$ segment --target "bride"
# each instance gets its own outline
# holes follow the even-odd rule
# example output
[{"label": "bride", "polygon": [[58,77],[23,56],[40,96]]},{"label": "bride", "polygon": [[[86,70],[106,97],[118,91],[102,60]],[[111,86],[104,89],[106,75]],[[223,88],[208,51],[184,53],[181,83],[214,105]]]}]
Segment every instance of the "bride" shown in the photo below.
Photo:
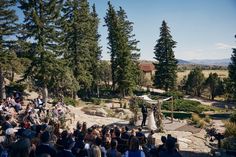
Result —
[{"label": "bride", "polygon": [[157,129],[155,120],[154,115],[153,108],[152,108],[148,116],[148,126],[147,126],[149,130],[156,130]]}]

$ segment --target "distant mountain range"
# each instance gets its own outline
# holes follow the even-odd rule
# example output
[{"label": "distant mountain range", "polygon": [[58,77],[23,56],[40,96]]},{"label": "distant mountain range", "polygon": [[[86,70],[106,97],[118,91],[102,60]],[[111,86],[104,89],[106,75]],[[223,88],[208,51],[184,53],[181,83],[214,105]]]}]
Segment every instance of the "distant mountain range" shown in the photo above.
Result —
[{"label": "distant mountain range", "polygon": [[224,66],[228,66],[230,62],[230,59],[202,59],[204,60],[196,59],[187,61],[187,60],[178,59],[178,64],[194,64],[205,65],[209,65]]}]

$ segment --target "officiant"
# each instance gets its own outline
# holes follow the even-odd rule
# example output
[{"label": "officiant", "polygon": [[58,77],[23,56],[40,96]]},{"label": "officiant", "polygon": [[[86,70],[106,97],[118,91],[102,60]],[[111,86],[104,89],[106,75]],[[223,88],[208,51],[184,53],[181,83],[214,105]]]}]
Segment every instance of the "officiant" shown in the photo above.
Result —
[{"label": "officiant", "polygon": [[141,125],[141,127],[146,126],[147,113],[148,113],[146,105],[142,104],[141,109],[142,114],[143,118]]}]

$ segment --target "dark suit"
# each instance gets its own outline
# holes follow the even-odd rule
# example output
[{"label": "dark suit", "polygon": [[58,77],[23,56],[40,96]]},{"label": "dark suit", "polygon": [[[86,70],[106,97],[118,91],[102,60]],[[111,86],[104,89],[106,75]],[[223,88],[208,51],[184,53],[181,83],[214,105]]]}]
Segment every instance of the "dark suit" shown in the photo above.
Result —
[{"label": "dark suit", "polygon": [[143,105],[142,104],[142,109],[141,109],[143,117],[142,124],[141,122],[141,127],[146,125],[147,111],[147,107]]}]

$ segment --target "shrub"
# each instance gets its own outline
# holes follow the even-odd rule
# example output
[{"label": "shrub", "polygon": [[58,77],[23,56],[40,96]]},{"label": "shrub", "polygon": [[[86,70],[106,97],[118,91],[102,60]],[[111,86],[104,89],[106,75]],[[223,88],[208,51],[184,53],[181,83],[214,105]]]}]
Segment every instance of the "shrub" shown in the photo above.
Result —
[{"label": "shrub", "polygon": [[208,115],[204,118],[205,122],[210,123],[211,121],[210,117]]},{"label": "shrub", "polygon": [[199,123],[201,119],[198,114],[194,114],[193,112],[192,116],[192,120],[193,124],[198,124]]},{"label": "shrub", "polygon": [[197,123],[197,127],[204,128],[206,124],[206,122],[202,119]]},{"label": "shrub", "polygon": [[227,121],[226,123],[225,121],[225,128],[226,128],[225,132],[225,136],[229,137],[230,136],[234,136],[236,139],[236,123],[232,123],[234,122]]},{"label": "shrub", "polygon": [[78,102],[72,98],[68,97],[64,97],[64,103],[67,105],[77,106],[78,104]]},{"label": "shrub", "polygon": [[96,105],[101,105],[103,101],[99,98],[92,98],[92,103],[94,103]]},{"label": "shrub", "polygon": [[231,114],[230,119],[230,121],[236,123],[236,111],[235,111]]},{"label": "shrub", "polygon": [[27,85],[25,84],[20,83],[12,82],[7,86],[6,87],[7,93],[13,93],[13,91],[17,91],[23,93],[24,91],[25,89],[26,91]]},{"label": "shrub", "polygon": [[[174,102],[174,111],[180,111],[189,112],[193,112],[199,114],[203,112],[204,111],[215,111],[215,108],[213,107],[202,105],[200,102],[191,100],[177,99],[175,99]],[[171,110],[171,103],[173,102],[165,101],[164,101],[162,105],[162,109],[167,110]]]},{"label": "shrub", "polygon": [[169,92],[164,93],[161,95],[168,97],[173,96],[174,99],[179,99],[183,98],[184,94],[182,92],[178,91],[171,91]]},{"label": "shrub", "polygon": [[[174,118],[183,119],[188,119],[192,117],[192,113],[182,112],[173,112]],[[171,116],[171,112],[167,112],[166,111],[162,112],[164,116],[166,116],[170,117]]]},{"label": "shrub", "polygon": [[230,150],[236,150],[236,138],[232,136],[230,137],[226,137],[228,138],[223,139],[222,144],[223,142],[223,148]]}]

